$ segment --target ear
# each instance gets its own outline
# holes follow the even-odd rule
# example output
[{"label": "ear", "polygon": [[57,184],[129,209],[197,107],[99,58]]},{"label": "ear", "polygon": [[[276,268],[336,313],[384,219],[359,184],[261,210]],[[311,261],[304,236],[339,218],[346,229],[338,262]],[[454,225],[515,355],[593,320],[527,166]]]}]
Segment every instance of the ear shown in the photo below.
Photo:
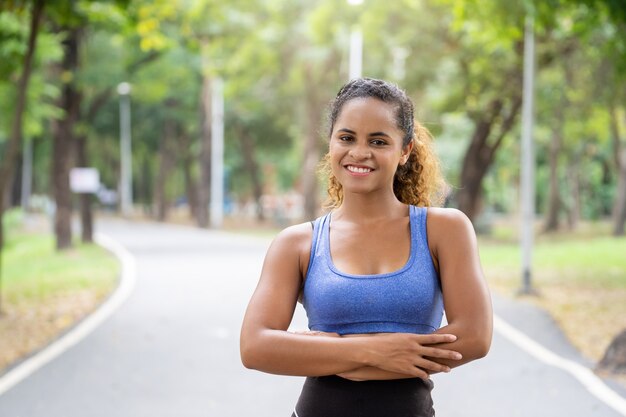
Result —
[{"label": "ear", "polygon": [[401,157],[399,165],[405,165],[409,158],[414,146],[414,140],[412,140],[402,149],[401,153]]}]

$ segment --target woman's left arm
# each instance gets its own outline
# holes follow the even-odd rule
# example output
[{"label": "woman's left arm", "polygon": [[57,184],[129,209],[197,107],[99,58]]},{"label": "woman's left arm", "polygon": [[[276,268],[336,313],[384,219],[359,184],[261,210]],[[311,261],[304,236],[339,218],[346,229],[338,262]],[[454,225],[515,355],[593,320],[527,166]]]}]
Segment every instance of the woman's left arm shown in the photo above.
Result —
[{"label": "woman's left arm", "polygon": [[458,337],[454,342],[436,345],[441,348],[453,350],[461,353],[463,358],[459,360],[431,359],[452,368],[485,356],[489,351],[492,339],[493,323],[491,299],[480,262],[475,231],[472,224],[465,214],[455,209],[429,208],[427,220],[427,232],[431,254],[439,272],[443,294],[446,317],[448,324],[435,332],[453,334]]}]

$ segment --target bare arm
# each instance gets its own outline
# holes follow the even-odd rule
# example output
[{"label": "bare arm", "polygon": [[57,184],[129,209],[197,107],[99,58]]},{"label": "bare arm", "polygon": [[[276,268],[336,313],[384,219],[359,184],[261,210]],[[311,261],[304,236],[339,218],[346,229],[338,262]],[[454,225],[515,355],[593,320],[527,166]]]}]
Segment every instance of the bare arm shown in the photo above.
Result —
[{"label": "bare arm", "polygon": [[437,346],[446,349],[450,349],[460,352],[464,358],[459,361],[451,361],[444,359],[433,359],[439,363],[444,364],[452,368],[483,357],[488,353],[491,344],[493,328],[493,315],[490,295],[482,272],[475,233],[472,224],[462,212],[452,209],[429,209],[428,222],[428,236],[434,258],[438,264],[448,325],[439,329],[436,333],[443,334],[451,333],[457,336],[457,341]]},{"label": "bare arm", "polygon": [[316,376],[337,374],[366,366],[374,366],[391,371],[424,378],[428,376],[425,370],[440,371],[445,367],[425,357],[450,358],[455,352],[424,346],[454,340],[452,335],[427,335],[393,334],[378,335],[356,338],[342,338],[322,335],[313,337],[303,334],[288,333],[287,329],[292,319],[308,257],[311,243],[311,231],[309,223],[286,229],[275,239],[267,253],[260,280],[247,309],[242,328],[240,342],[241,357],[244,366],[266,372],[285,375]]}]

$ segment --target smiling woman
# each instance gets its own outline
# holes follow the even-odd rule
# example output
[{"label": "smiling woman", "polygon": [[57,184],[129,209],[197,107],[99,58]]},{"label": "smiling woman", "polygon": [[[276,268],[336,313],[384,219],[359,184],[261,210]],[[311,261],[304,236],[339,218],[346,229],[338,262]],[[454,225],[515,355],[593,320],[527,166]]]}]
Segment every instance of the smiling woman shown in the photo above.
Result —
[{"label": "smiling woman", "polygon": [[[268,251],[257,288],[248,306],[241,332],[241,358],[246,367],[277,374],[308,376],[292,417],[391,416],[421,417],[434,415],[430,374],[443,372],[486,355],[490,346],[492,331],[491,303],[480,265],[474,231],[468,219],[460,211],[432,207],[442,196],[442,182],[428,132],[413,120],[413,105],[404,92],[395,86],[381,80],[357,79],[345,85],[339,92],[331,108],[330,120],[329,151],[323,162],[329,177],[329,213],[312,222],[289,227],[278,235]],[[302,302],[309,320],[309,332],[294,334],[287,331],[298,299]],[[444,307],[448,324],[440,328]]]}]

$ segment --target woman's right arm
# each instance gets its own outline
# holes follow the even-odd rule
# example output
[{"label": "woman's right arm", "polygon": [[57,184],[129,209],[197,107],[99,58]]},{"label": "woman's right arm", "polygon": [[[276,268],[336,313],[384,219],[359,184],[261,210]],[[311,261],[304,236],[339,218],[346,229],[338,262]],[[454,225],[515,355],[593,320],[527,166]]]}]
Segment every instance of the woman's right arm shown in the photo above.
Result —
[{"label": "woman's right arm", "polygon": [[245,367],[275,374],[302,376],[318,376],[338,374],[367,366],[372,366],[417,377],[428,378],[427,370],[440,372],[444,370],[444,366],[425,358],[453,358],[454,352],[426,345],[449,342],[453,340],[453,335],[434,335],[389,334],[350,338],[323,336],[312,337],[305,334],[289,333],[287,329],[292,319],[301,285],[302,277],[306,270],[311,243],[311,228],[309,223],[289,227],[279,234],[268,250],[259,282],[248,306],[242,326],[240,342],[241,359]]}]

